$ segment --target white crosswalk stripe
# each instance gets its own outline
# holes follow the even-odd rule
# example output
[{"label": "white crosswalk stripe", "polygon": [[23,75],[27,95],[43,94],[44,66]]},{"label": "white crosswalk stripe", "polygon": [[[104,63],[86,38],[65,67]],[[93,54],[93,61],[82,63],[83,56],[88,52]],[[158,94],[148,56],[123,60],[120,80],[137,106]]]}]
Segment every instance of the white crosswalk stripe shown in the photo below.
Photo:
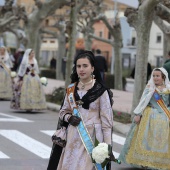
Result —
[{"label": "white crosswalk stripe", "polygon": [[16,130],[0,130],[0,135],[1,135],[24,148],[40,157],[46,159],[44,158],[49,158],[50,156],[51,148],[40,142],[20,132]]},{"label": "white crosswalk stripe", "polygon": [[[51,151],[51,145],[50,147],[30,137],[25,134],[20,132],[21,131],[13,130],[0,130],[0,135],[4,137],[25,149],[32,153],[33,153],[38,156],[42,158],[43,159],[49,159]],[[125,138],[122,137],[115,134],[113,134],[113,143],[116,143],[120,145],[123,145],[125,141]],[[55,131],[53,130],[41,130],[40,132],[49,136],[51,136],[53,135]],[[1,151],[0,152],[0,159],[13,159]],[[113,152],[116,158],[119,156],[119,153],[114,151]]]},{"label": "white crosswalk stripe", "polygon": [[7,155],[0,151],[0,159],[8,159],[11,158],[7,156]]},{"label": "white crosswalk stripe", "polygon": [[[124,145],[125,140],[126,139],[122,137],[115,134],[112,135],[113,139],[113,142],[121,145]],[[50,136],[52,136],[53,135],[55,131],[51,130],[42,130],[44,131],[40,131]],[[113,150],[114,155],[116,158],[120,156],[118,155],[121,153],[118,153],[114,151]]]},{"label": "white crosswalk stripe", "polygon": [[113,141],[113,142],[118,143],[116,144],[124,145],[125,141],[125,138],[117,135],[115,134],[112,135]]},{"label": "white crosswalk stripe", "polygon": [[32,121],[31,121],[27,119],[22,118],[10,115],[2,113],[0,113],[0,122],[34,122]]}]

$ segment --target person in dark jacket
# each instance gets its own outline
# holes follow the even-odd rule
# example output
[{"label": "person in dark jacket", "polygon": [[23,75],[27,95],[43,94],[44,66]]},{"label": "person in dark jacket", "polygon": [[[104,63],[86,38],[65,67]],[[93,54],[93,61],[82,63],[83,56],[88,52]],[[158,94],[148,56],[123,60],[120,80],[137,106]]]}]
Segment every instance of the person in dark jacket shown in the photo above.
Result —
[{"label": "person in dark jacket", "polygon": [[[147,83],[149,79],[152,72],[152,68],[150,63],[148,61],[147,68]],[[130,77],[134,79],[135,77],[135,67],[134,67],[130,75]]]},{"label": "person in dark jacket", "polygon": [[170,81],[170,50],[168,53],[167,59],[164,64],[163,67],[164,68],[165,68],[168,73],[168,77]]},{"label": "person in dark jacket", "polygon": [[108,71],[107,63],[105,57],[101,55],[101,51],[102,50],[98,49],[96,51],[95,61],[96,59],[96,65],[98,68],[98,69],[100,72],[102,78],[104,81],[104,73]]}]

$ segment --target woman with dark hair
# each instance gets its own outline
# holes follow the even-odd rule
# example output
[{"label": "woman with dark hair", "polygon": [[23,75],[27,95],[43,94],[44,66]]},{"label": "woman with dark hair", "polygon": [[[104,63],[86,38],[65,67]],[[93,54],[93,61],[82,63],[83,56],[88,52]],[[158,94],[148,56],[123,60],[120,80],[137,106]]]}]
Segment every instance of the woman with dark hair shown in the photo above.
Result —
[{"label": "woman with dark hair", "polygon": [[[113,102],[112,97],[113,97],[112,93],[109,89],[104,86],[101,78],[100,71],[99,73],[95,64],[95,59],[94,54],[90,51],[83,51],[76,56],[74,62],[73,71],[71,75],[71,84],[68,86],[66,95],[62,106],[59,113],[59,118],[64,121],[68,123],[66,144],[62,151],[61,156],[59,159],[57,170],[67,170],[71,169],[78,170],[95,170],[96,167],[92,160],[86,145],[89,141],[87,141],[83,135],[85,133],[91,139],[93,144],[96,137],[99,142],[103,142],[112,145],[112,139],[113,117],[112,106]],[[77,108],[79,116],[75,114],[75,108]],[[87,131],[83,131],[82,125]],[[48,169],[53,170],[52,168],[50,169],[50,164]],[[74,90],[71,92],[72,87]],[[56,170],[56,167],[53,168]],[[55,140],[52,141],[55,142]]]},{"label": "woman with dark hair", "polygon": [[125,144],[123,148],[119,157],[120,160],[133,166],[148,169],[166,169],[166,170],[170,169],[170,113],[169,108],[170,110],[169,104],[170,84],[167,71],[163,68],[155,68],[152,72],[151,77],[144,91],[139,103],[134,111],[135,114],[134,119],[129,132],[127,136]]}]

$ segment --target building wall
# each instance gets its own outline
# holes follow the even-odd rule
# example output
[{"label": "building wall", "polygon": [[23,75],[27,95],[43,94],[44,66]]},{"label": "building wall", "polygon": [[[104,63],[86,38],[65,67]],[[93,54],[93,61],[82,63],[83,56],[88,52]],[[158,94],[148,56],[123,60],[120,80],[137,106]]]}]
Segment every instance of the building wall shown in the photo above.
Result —
[{"label": "building wall", "polygon": [[[105,56],[108,63],[109,64],[111,60],[112,52],[112,46],[110,44],[102,42],[103,41],[99,41],[94,39],[93,42],[94,45],[95,43],[95,48],[98,49],[100,49],[103,55]],[[95,35],[100,37],[103,38],[108,39],[108,37],[109,33],[107,28],[103,22],[102,21],[98,21],[100,22],[95,23],[93,27],[94,27],[95,33]]]},{"label": "building wall", "polygon": [[152,65],[157,67],[162,66],[163,58],[162,59],[163,53],[163,34],[162,32],[155,23],[153,23],[151,28],[150,35],[149,51],[148,59],[151,64]]}]

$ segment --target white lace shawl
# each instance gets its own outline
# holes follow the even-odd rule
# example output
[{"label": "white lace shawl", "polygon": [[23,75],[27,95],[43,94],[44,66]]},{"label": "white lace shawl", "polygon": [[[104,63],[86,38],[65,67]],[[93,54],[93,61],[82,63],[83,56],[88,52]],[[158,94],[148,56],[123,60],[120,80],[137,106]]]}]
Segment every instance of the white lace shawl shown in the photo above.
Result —
[{"label": "white lace shawl", "polygon": [[[23,58],[18,71],[18,76],[23,77],[26,72],[26,70],[29,65],[29,55],[32,50],[33,49],[27,49],[24,54]],[[39,74],[39,70],[38,66],[37,61],[35,58],[35,56],[33,60],[34,60],[34,65],[36,73]]]},{"label": "white lace shawl", "polygon": [[[142,96],[139,103],[135,109],[134,112],[136,114],[140,114],[138,115],[142,114],[142,112],[148,104],[154,92],[156,87],[153,79],[153,73],[156,68],[154,69],[153,69],[150,80],[149,80],[147,85],[146,86],[146,87],[143,92]],[[165,75],[166,79],[165,77],[165,84],[166,88],[170,90],[170,84],[168,76],[168,72],[162,67],[161,68],[157,68]]]}]

